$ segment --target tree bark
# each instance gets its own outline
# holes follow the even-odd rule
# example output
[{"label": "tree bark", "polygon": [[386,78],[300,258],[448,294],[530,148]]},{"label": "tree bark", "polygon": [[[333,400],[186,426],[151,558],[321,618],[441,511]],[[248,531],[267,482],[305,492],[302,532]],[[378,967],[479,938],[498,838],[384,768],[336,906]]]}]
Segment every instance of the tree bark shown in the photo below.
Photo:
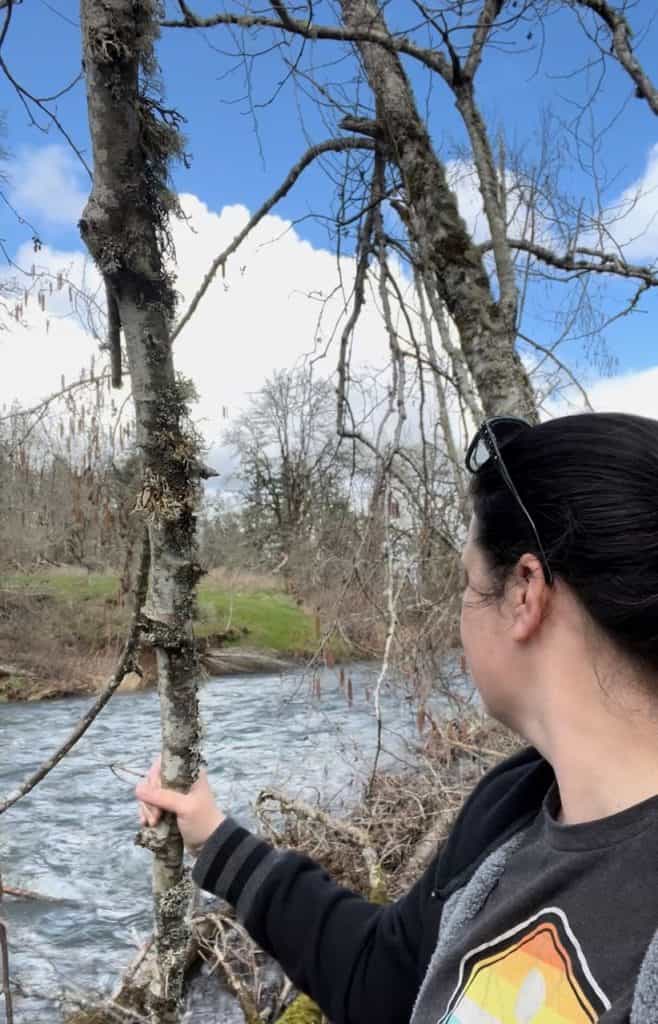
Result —
[{"label": "tree bark", "polygon": [[[459,213],[456,197],[448,185],[445,168],[435,153],[426,127],[418,112],[410,83],[394,48],[367,41],[356,41],[367,77],[376,100],[376,132],[389,160],[397,165],[402,178],[409,233],[419,260],[421,274],[430,277],[458,330],[463,353],[487,416],[513,412],[534,421],[537,416],[535,400],[530,382],[516,349],[516,300],[511,292],[509,278],[503,275],[503,302],[496,300],[482,257]],[[376,0],[340,0],[344,24],[359,39],[366,29],[391,36]],[[342,123],[345,128],[353,127],[349,118]],[[443,76],[451,76],[447,68]]]},{"label": "tree bark", "polygon": [[[162,722],[162,778],[165,785],[183,791],[196,779],[200,762],[196,656],[192,632],[194,589],[200,574],[195,545],[195,512],[201,472],[195,437],[185,424],[189,387],[175,377],[170,337],[175,305],[173,284],[163,262],[168,240],[168,217],[176,205],[167,186],[169,161],[180,152],[181,143],[171,119],[165,120],[153,98],[154,43],[160,10],[159,0],[80,0],[89,121],[94,155],[93,187],[80,222],[82,236],[116,300],[118,315],[124,334],[136,415],[137,441],[143,460],[144,484],[135,509],[148,520],[151,551],[149,584],[142,617],[144,637],[155,647]],[[149,994],[149,1014],[154,1024],[173,1024],[179,1017],[185,960],[189,939],[190,879],[183,867],[183,846],[174,819],[167,814],[161,825],[141,839],[154,853],[153,878],[155,933],[159,974]]]}]

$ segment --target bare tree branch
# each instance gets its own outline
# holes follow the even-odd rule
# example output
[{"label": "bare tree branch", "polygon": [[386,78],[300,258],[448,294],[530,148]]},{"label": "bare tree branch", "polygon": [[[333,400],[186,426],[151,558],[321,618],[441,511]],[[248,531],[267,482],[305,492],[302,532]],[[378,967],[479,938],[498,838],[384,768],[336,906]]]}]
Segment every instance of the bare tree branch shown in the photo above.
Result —
[{"label": "bare tree branch", "polygon": [[[17,93],[30,118],[31,122],[45,132],[47,130],[37,122],[30,108],[30,103],[34,104],[44,115],[50,119],[77,157],[91,179],[93,178],[92,172],[80,149],[75,143],[57,115],[45,105],[50,98],[44,99],[35,96],[22,86],[14,77],[3,58],[0,55],[0,68],[9,82]],[[74,86],[79,79],[79,75],[66,89],[57,94],[58,96]]]},{"label": "bare tree branch", "polygon": [[[206,18],[194,13],[184,0],[178,0],[184,20],[164,20],[161,25],[172,28],[209,28],[221,25],[232,25],[245,28],[266,27],[284,31],[301,36],[309,40],[329,40],[353,43],[360,42],[378,43],[392,52],[402,53],[415,58],[449,82],[453,79],[451,65],[442,54],[433,49],[418,46],[405,37],[395,36],[380,32],[375,28],[346,28],[339,26],[319,25],[293,18],[286,12],[283,17],[271,18],[260,15],[240,15],[223,12]],[[275,10],[285,10],[282,4],[277,4]]]},{"label": "bare tree branch", "polygon": [[6,14],[0,35],[0,52],[7,36],[11,20],[14,0],[1,0],[0,5],[0,10],[7,8],[6,9]]},{"label": "bare tree branch", "polygon": [[108,702],[128,672],[135,670],[135,652],[142,628],[141,613],[146,594],[150,562],[150,548],[147,535],[145,532],[134,594],[134,603],[133,614],[124,647],[114,673],[104,689],[75,727],[66,740],[50,758],[46,761],[13,792],[0,803],[0,814],[2,814],[30,792],[68,753],[89,728],[102,709]]},{"label": "bare tree branch", "polygon": [[590,10],[598,16],[605,24],[611,33],[613,54],[635,84],[637,98],[645,99],[654,114],[658,116],[658,88],[653,83],[634,54],[632,48],[632,31],[625,17],[605,0],[574,0],[577,4]]},{"label": "bare tree branch", "polygon": [[590,413],[594,411],[586,390],[566,364],[555,354],[554,350],[547,347],[541,344],[522,332],[519,332],[519,336],[522,340],[554,362],[557,367],[564,373],[580,393],[586,407]]},{"label": "bare tree branch", "polygon": [[194,314],[199,304],[220,268],[224,269],[228,258],[236,251],[247,236],[277,203],[288,193],[304,170],[317,158],[328,152],[342,152],[350,150],[374,150],[375,144],[371,140],[355,138],[346,138],[342,139],[331,139],[310,147],[290,171],[280,186],[261,206],[253,215],[243,229],[233,240],[227,248],[214,259],[201,285],[172,333],[172,341],[176,339]]},{"label": "bare tree branch", "polygon": [[468,56],[464,64],[463,74],[466,79],[472,81],[481,62],[483,51],[495,21],[502,9],[505,0],[485,0],[473,36]]},{"label": "bare tree branch", "polygon": [[[658,270],[651,267],[627,263],[617,255],[586,247],[578,247],[572,252],[562,255],[557,254],[547,247],[533,241],[522,239],[507,239],[508,245],[513,249],[525,252],[552,267],[569,272],[580,272],[609,274],[631,279],[638,279],[650,287],[658,287]],[[493,247],[493,242],[489,241],[479,246],[482,252],[490,251]],[[588,259],[578,259],[578,255],[591,257]]]},{"label": "bare tree branch", "polygon": [[[8,933],[7,927],[4,921],[0,917],[0,965],[2,969],[2,993],[5,1005],[6,1024],[13,1024],[14,1018],[12,996],[10,983],[9,964]],[[2,877],[0,874],[0,909],[3,901],[3,888]]]}]

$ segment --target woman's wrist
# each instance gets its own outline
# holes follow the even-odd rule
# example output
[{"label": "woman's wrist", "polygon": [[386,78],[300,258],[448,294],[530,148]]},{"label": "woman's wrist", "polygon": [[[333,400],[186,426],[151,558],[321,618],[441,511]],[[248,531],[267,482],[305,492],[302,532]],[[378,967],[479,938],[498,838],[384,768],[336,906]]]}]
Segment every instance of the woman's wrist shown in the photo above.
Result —
[{"label": "woman's wrist", "polygon": [[217,810],[208,821],[207,826],[204,830],[205,837],[194,843],[186,844],[187,851],[192,856],[196,858],[208,841],[226,819],[226,816],[221,811]]}]

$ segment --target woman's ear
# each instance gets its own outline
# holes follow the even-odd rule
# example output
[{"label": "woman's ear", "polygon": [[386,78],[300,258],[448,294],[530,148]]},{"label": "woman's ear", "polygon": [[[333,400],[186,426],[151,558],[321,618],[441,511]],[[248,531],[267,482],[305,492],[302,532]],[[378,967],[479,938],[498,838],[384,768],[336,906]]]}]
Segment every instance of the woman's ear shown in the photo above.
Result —
[{"label": "woman's ear", "polygon": [[529,640],[535,636],[544,618],[548,597],[549,588],[546,582],[541,562],[535,555],[525,554],[519,560],[515,569],[510,595],[512,615],[512,637],[522,643]]}]

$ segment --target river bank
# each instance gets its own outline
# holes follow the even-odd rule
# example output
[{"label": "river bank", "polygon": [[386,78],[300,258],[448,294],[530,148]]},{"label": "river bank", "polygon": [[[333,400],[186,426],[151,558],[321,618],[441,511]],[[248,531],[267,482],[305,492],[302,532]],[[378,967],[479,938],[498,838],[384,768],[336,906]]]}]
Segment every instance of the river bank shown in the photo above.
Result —
[{"label": "river bank", "polygon": [[[121,601],[118,577],[111,574],[89,573],[68,567],[0,577],[0,701],[34,701],[96,694],[111,676],[121,648],[130,615],[129,601]],[[199,587],[198,616],[195,626],[202,672],[208,676],[285,672],[303,663],[317,653],[321,637],[321,622],[284,592],[274,577],[252,577],[247,580],[229,580],[215,572],[204,579]],[[131,672],[122,683],[122,692],[132,692],[153,686],[156,670],[151,652],[143,650],[140,660],[143,676]],[[344,644],[332,644],[331,656],[339,660],[350,655]]]}]

